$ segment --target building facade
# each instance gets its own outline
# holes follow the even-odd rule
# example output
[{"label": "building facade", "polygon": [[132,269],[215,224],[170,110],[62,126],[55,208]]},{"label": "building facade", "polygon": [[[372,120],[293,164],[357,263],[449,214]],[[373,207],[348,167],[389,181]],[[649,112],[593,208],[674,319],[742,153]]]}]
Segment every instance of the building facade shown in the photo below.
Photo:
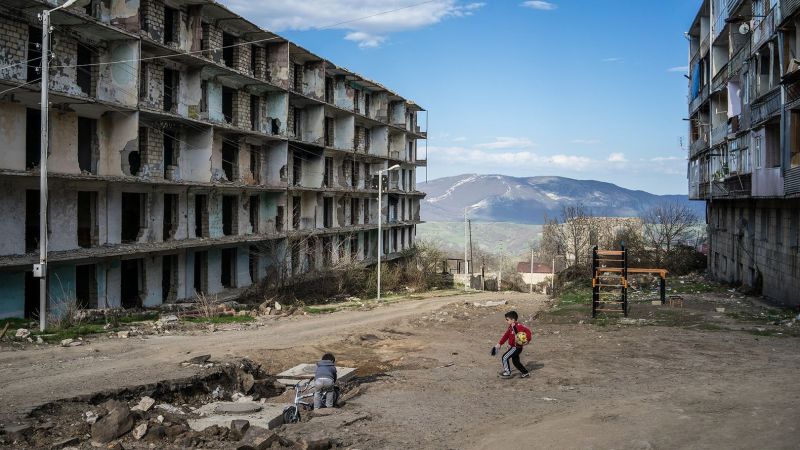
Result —
[{"label": "building facade", "polygon": [[800,304],[800,143],[800,0],[704,0],[687,34],[689,45],[689,149],[688,176],[689,198],[706,201],[706,219],[709,241],[709,271],[718,280],[751,287],[776,301],[794,305]]},{"label": "building facade", "polygon": [[[427,139],[417,120],[422,108],[375,82],[366,79],[244,19],[212,0],[93,0],[87,5],[59,11],[52,15],[50,88],[49,221],[49,285],[51,303],[74,295],[85,307],[146,307],[194,297],[196,293],[233,295],[255,282],[276,280],[318,270],[343,261],[373,261],[380,250],[388,259],[413,246],[422,193],[416,187],[416,170],[427,162],[418,156],[418,140]],[[38,262],[39,208],[41,27],[37,14],[56,5],[39,0],[11,0],[0,3],[0,185],[0,210],[5,212],[0,224],[0,317],[31,317],[38,308],[38,279],[32,277],[32,263]],[[378,211],[377,172],[396,164],[401,166],[386,177],[382,211]],[[385,223],[383,248],[378,249],[377,226],[379,213]]]}]

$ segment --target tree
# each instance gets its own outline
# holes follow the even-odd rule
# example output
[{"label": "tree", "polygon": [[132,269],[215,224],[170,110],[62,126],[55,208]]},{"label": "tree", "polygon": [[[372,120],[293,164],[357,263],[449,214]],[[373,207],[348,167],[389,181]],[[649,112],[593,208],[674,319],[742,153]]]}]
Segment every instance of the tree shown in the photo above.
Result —
[{"label": "tree", "polygon": [[661,263],[676,245],[689,242],[693,235],[698,222],[698,217],[687,205],[676,202],[664,202],[655,205],[642,213],[644,241],[655,253],[658,263]]},{"label": "tree", "polygon": [[[558,248],[558,253],[566,254],[568,258],[577,266],[583,265],[589,258],[590,246],[596,243],[597,237],[596,221],[592,220],[590,213],[583,204],[579,203],[574,205],[566,205],[562,207],[560,219],[552,221],[548,225],[548,240],[554,241]],[[546,245],[553,245],[552,241]]]}]

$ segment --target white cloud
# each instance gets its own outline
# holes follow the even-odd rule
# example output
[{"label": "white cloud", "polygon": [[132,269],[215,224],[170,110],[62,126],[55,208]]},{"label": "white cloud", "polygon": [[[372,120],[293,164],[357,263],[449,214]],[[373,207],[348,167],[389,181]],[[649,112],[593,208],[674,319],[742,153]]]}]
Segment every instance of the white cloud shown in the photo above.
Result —
[{"label": "white cloud", "polygon": [[618,152],[614,152],[609,155],[608,160],[610,162],[626,162],[628,161],[625,157],[623,153]]},{"label": "white cloud", "polygon": [[619,62],[623,61],[623,58],[619,57],[610,57],[608,58],[604,58],[600,61],[605,62]]},{"label": "white cloud", "polygon": [[666,70],[669,72],[681,72],[685,73],[688,72],[688,66],[675,66],[677,67],[672,67]]},{"label": "white cloud", "polygon": [[539,10],[555,10],[558,6],[555,4],[547,1],[537,0],[530,0],[528,1],[524,1],[521,6]]},{"label": "white cloud", "polygon": [[600,141],[596,139],[574,139],[569,141],[569,143],[573,144],[584,145],[595,145],[600,143]]},{"label": "white cloud", "polygon": [[233,10],[259,25],[271,31],[329,29],[336,29],[348,31],[344,38],[358,43],[361,48],[374,48],[383,44],[391,33],[417,29],[436,24],[445,19],[470,16],[486,4],[482,2],[465,3],[460,0],[434,0],[420,5],[418,0],[225,0],[226,4]]},{"label": "white cloud", "polygon": [[503,137],[497,137],[494,142],[476,144],[477,148],[498,150],[496,149],[521,149],[533,147],[535,144],[527,138]]}]

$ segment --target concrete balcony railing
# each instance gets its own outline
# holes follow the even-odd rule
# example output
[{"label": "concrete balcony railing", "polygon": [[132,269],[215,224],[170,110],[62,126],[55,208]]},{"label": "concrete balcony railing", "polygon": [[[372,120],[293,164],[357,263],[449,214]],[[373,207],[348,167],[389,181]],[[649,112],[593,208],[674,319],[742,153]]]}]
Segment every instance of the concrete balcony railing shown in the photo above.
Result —
[{"label": "concrete balcony railing", "polygon": [[790,18],[800,7],[800,0],[779,0],[779,7],[781,10],[781,14],[783,18]]},{"label": "concrete balcony railing", "polygon": [[750,113],[751,111],[751,122],[752,126],[758,125],[769,119],[780,112],[781,104],[781,100],[780,89],[773,89],[772,91],[751,104]]},{"label": "concrete balcony railing", "polygon": [[707,134],[701,138],[694,141],[694,142],[690,143],[689,150],[690,156],[689,154],[690,159],[701,153],[709,148],[709,142]]},{"label": "concrete balcony railing", "polygon": [[775,24],[780,21],[780,7],[775,7],[754,27],[751,33],[751,45],[753,50],[757,50],[766,42],[774,36],[776,29]]},{"label": "concrete balcony railing", "polygon": [[712,128],[711,135],[711,146],[717,145],[721,143],[726,139],[728,132],[728,127],[727,123],[725,123]]}]

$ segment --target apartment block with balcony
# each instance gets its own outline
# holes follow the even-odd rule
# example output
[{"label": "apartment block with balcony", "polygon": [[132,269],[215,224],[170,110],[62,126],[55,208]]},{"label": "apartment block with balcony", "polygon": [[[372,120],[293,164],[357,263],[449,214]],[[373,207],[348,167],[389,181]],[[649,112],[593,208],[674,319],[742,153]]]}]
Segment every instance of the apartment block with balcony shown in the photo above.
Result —
[{"label": "apartment block with balcony", "polygon": [[706,202],[706,219],[709,241],[709,271],[717,280],[750,287],[778,302],[794,305],[800,304],[800,168],[800,62],[800,0],[705,0],[702,4],[687,34],[689,42],[689,149],[688,176],[689,198]]},{"label": "apartment block with balcony", "polygon": [[[49,280],[51,304],[72,295],[88,308],[147,307],[195,297],[197,292],[231,297],[255,282],[321,270],[340,261],[373,262],[379,250],[390,259],[414,245],[415,227],[420,222],[419,202],[425,195],[416,188],[416,169],[427,162],[417,154],[417,141],[427,138],[416,122],[422,109],[381,85],[345,69],[247,21],[216,2],[180,0],[106,0],[54,12],[50,82],[49,227]],[[5,146],[0,158],[0,204],[8,214],[0,224],[5,237],[0,244],[0,317],[30,317],[38,312],[39,284],[30,271],[39,258],[40,75],[41,37],[37,13],[53,6],[39,0],[15,0],[0,7],[0,127]],[[377,209],[377,171],[395,164],[402,168],[385,176],[382,212]],[[377,215],[382,214],[388,245],[377,249]]]}]

